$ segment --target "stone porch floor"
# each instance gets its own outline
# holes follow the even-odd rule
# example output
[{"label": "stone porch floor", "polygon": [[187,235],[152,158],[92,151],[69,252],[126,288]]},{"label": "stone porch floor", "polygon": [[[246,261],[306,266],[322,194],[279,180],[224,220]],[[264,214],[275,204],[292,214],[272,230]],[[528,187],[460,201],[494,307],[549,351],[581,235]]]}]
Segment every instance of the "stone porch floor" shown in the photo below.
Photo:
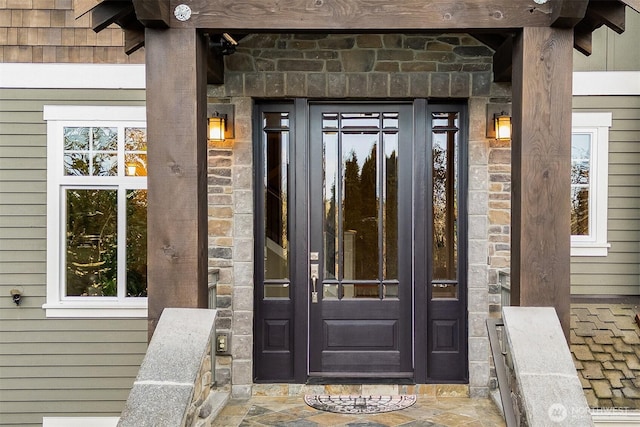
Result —
[{"label": "stone porch floor", "polygon": [[[464,386],[434,386],[430,385],[412,386],[328,386],[328,390],[321,386],[306,386],[308,390],[299,390],[293,395],[276,395],[277,391],[257,385],[251,400],[231,400],[216,419],[214,425],[228,427],[296,426],[305,427],[326,426],[369,427],[399,426],[408,427],[496,427],[505,426],[504,421],[494,403],[489,399],[473,399],[466,397],[468,393]],[[307,406],[302,398],[305,393],[310,394],[399,394],[408,393],[417,395],[417,402],[412,406],[404,410],[370,415],[346,415],[320,411]]]},{"label": "stone porch floor", "polygon": [[638,301],[631,301],[627,303],[575,303],[571,305],[571,349],[578,374],[583,386],[589,406],[593,408],[627,408],[636,410],[640,409],[640,329],[634,320],[635,315],[640,312]]}]

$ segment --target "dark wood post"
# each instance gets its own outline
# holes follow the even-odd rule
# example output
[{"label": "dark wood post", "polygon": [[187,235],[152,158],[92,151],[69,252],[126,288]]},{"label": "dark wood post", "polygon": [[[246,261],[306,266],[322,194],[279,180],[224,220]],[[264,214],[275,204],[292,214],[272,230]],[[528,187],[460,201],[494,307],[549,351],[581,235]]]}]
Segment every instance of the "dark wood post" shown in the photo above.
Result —
[{"label": "dark wood post", "polygon": [[206,72],[206,44],[195,29],[147,29],[145,35],[148,148],[148,278],[149,338],[164,308],[169,307],[207,307],[207,207]]},{"label": "dark wood post", "polygon": [[554,306],[567,338],[569,337],[570,313],[570,180],[573,30],[544,27],[525,27],[514,40],[513,71],[512,209],[512,304],[524,306]]}]

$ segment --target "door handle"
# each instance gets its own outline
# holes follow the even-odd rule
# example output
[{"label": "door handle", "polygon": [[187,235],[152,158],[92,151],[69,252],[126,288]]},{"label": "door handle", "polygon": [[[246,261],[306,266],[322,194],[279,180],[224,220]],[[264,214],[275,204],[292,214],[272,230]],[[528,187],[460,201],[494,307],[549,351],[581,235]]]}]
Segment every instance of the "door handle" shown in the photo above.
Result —
[{"label": "door handle", "polygon": [[318,303],[317,281],[318,279],[318,264],[313,262],[310,266],[310,275],[312,284],[311,301],[313,303]]}]

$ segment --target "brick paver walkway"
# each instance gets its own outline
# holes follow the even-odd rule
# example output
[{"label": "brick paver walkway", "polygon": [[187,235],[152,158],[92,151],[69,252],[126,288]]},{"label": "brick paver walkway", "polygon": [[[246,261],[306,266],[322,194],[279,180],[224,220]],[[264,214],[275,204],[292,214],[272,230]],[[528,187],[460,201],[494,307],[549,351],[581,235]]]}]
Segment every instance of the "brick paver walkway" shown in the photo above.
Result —
[{"label": "brick paver walkway", "polygon": [[637,305],[629,304],[571,304],[571,349],[576,367],[586,395],[589,406],[593,408],[605,408],[610,407],[640,409],[640,329],[634,319],[639,309]]}]

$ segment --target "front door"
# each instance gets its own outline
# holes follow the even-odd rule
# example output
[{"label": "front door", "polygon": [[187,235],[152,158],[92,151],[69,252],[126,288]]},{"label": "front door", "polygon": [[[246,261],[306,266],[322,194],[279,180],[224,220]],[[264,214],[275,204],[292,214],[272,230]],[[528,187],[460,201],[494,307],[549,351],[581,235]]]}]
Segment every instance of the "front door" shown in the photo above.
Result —
[{"label": "front door", "polygon": [[464,142],[465,107],[459,104],[430,104],[425,100],[395,103],[313,103],[301,98],[289,103],[258,103],[255,119],[255,246],[254,381],[259,382],[279,382],[334,381],[338,378],[427,382],[467,382],[466,274],[466,150]]},{"label": "front door", "polygon": [[324,377],[412,377],[412,277],[411,273],[412,113],[411,105],[374,104],[332,105],[312,105],[310,109],[310,188],[309,195],[310,217],[310,274],[311,288],[309,338],[309,375]]}]

